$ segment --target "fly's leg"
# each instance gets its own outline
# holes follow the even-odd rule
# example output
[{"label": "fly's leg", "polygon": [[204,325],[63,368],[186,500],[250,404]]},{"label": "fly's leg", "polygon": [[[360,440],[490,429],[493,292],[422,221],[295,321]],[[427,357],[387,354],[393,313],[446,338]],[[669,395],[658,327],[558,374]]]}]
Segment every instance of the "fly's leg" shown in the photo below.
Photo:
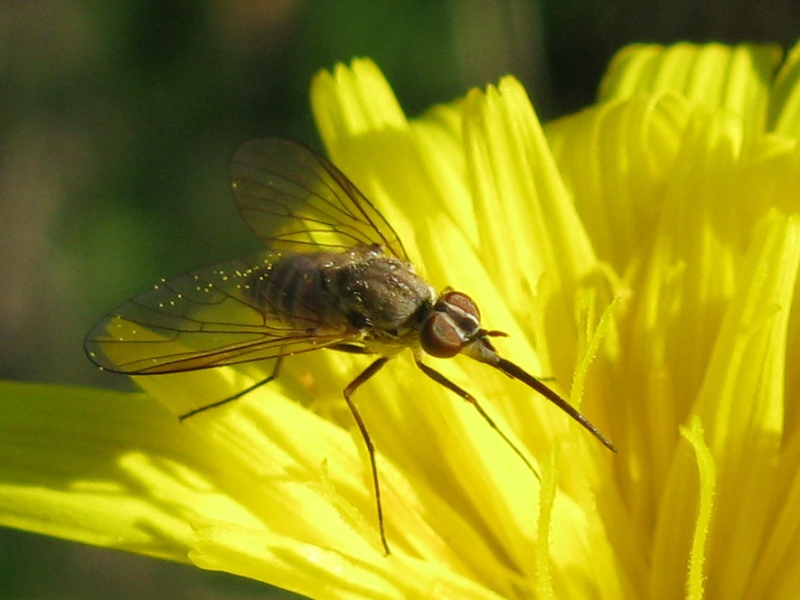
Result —
[{"label": "fly's leg", "polygon": [[383,512],[380,493],[380,489],[376,465],[374,445],[363,420],[351,396],[359,387],[379,371],[389,361],[388,357],[381,357],[368,366],[361,374],[346,387],[343,393],[345,399],[365,443],[368,453],[376,502],[377,512],[381,541],[386,555],[390,554],[385,532]]},{"label": "fly's leg", "polygon": [[428,377],[452,391],[473,406],[484,420],[488,423],[519,457],[539,481],[540,475],[536,469],[519,449],[501,429],[496,424],[493,420],[473,396],[438,372],[423,363],[419,360],[415,359],[417,365]]},{"label": "fly's leg", "polygon": [[368,353],[364,347],[356,344],[346,343],[341,343],[328,347],[330,349],[347,353],[354,354],[359,354],[363,355]]},{"label": "fly's leg", "polygon": [[278,377],[284,356],[279,356],[276,361],[272,374],[268,377],[248,387],[232,396],[221,400],[192,410],[178,417],[181,421],[207,410],[215,408],[236,400],[244,396],[258,388],[270,382]]}]

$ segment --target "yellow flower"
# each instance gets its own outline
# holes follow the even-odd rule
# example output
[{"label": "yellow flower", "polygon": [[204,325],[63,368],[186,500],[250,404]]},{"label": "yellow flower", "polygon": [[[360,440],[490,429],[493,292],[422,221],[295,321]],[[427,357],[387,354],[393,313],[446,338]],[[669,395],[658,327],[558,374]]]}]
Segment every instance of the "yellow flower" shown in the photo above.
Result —
[{"label": "yellow flower", "polygon": [[340,392],[369,361],[325,350],[287,359],[279,379],[231,404],[178,423],[172,414],[232,395],[263,375],[256,366],[137,378],[147,396],[5,383],[0,418],[0,524],[236,573],[318,598],[798,598],[800,593],[800,439],[798,435],[800,378],[785,367],[798,361],[800,322],[792,311],[800,250],[800,85],[800,49],[782,64],[776,47],[675,46],[627,48],[614,59],[594,107],[541,128],[523,89],[512,77],[408,122],[379,70],[367,60],[318,75],[312,87],[313,111],[330,156],[393,224],[418,268],[437,290],[449,285],[472,296],[482,309],[484,326],[510,334],[497,340],[498,351],[534,374],[547,376],[620,450],[614,455],[558,410],[518,382],[464,357],[430,363],[475,396],[537,469],[538,478],[468,404],[420,374],[407,351],[356,392],[355,399],[377,448],[389,557],[381,547],[366,453]]}]

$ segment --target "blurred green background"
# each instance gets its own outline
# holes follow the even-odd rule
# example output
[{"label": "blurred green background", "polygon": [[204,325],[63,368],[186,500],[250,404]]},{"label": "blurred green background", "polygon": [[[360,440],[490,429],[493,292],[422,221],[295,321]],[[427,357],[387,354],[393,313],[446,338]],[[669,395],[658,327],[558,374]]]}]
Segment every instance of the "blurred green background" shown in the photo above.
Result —
[{"label": "blurred green background", "polygon": [[[164,277],[248,253],[257,243],[238,219],[227,188],[227,160],[237,146],[250,138],[275,135],[294,138],[319,147],[308,107],[308,84],[313,73],[356,56],[370,56],[382,68],[410,116],[512,72],[526,84],[542,118],[548,119],[590,104],[603,69],[616,49],[633,41],[773,41],[791,47],[800,31],[800,6],[795,0],[736,1],[528,0],[328,1],[275,0],[243,2],[199,1],[0,0],[0,378],[125,388],[126,379],[99,372],[83,355],[82,338],[91,325],[110,309]],[[234,577],[0,529],[0,598],[286,598],[294,596]]]}]

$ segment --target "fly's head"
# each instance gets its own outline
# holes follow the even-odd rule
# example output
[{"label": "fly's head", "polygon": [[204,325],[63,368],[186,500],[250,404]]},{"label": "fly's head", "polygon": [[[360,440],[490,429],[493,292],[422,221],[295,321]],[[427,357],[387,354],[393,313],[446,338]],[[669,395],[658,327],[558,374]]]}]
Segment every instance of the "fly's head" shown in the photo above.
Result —
[{"label": "fly's head", "polygon": [[480,324],[480,312],[474,301],[468,295],[454,291],[446,291],[436,302],[422,326],[420,337],[421,344],[426,353],[438,358],[450,358],[463,353],[478,361],[496,366],[499,359],[496,351],[489,338],[507,335],[501,332],[484,330]]},{"label": "fly's head", "polygon": [[[520,381],[555,404],[586,429],[610,450],[616,452],[614,445],[576,409],[549,387],[515,364],[499,356],[489,338],[507,335],[498,331],[489,331],[481,328],[479,309],[471,298],[460,292],[446,291],[436,302],[424,321],[420,334],[420,340],[423,350],[433,356],[440,358],[450,358],[462,353],[477,361],[490,365],[512,378]],[[461,397],[472,398],[464,393]]]}]

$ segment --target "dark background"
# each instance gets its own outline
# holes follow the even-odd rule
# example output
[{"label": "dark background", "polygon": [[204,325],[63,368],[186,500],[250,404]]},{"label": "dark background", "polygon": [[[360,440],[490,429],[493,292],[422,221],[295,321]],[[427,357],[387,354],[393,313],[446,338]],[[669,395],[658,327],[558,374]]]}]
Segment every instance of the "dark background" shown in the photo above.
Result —
[{"label": "dark background", "polygon": [[[640,1],[626,0],[445,0],[201,1],[0,0],[0,379],[125,387],[126,380],[96,371],[82,353],[82,336],[103,313],[164,277],[250,252],[257,244],[236,216],[227,188],[227,159],[240,143],[250,138],[275,135],[294,138],[319,147],[309,112],[308,85],[313,73],[356,56],[372,57],[383,70],[410,116],[512,72],[526,85],[543,120],[590,104],[606,63],[617,49],[630,42],[721,41],[772,41],[790,47],[800,32],[800,4],[791,0]],[[0,529],[0,598],[234,598],[262,598],[271,593],[265,586],[225,575]]]}]

